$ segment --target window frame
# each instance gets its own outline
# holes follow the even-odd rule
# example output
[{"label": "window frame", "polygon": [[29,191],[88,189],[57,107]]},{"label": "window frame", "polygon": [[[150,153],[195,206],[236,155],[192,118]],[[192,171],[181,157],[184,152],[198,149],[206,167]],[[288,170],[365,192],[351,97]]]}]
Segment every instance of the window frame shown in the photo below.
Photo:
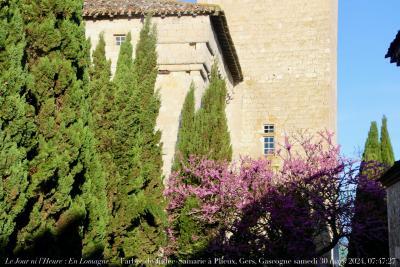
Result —
[{"label": "window frame", "polygon": [[275,132],[275,125],[273,124],[264,124],[263,131],[264,134],[274,134]]},{"label": "window frame", "polygon": [[276,150],[276,125],[272,123],[265,123],[263,124],[262,141],[262,151],[263,155],[267,157],[268,156],[274,155]]},{"label": "window frame", "polygon": [[275,152],[275,136],[263,136],[263,154],[266,156],[273,155]]},{"label": "window frame", "polygon": [[115,34],[113,35],[114,37],[114,44],[117,46],[121,46],[124,41],[125,43],[126,38],[126,34]]}]

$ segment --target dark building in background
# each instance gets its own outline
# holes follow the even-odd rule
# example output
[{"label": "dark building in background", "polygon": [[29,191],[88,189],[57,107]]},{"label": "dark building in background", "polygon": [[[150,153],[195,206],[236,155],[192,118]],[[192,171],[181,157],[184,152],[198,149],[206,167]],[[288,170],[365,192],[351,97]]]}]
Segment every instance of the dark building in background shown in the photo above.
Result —
[{"label": "dark building in background", "polygon": [[393,266],[400,267],[400,160],[395,165],[384,174],[380,180],[382,184],[386,187],[387,192],[387,196],[389,233],[389,237],[390,257],[393,258],[397,258],[396,262],[392,262]]},{"label": "dark building in background", "polygon": [[386,55],[386,58],[390,58],[390,62],[392,63],[396,63],[398,67],[399,65],[400,67],[400,32],[399,30],[396,37],[391,44]]},{"label": "dark building in background", "polygon": [[[393,266],[400,267],[400,162],[398,160],[392,168],[388,170],[380,180],[387,190],[388,219],[389,229],[389,235],[390,257],[397,258],[396,262]],[[390,63],[395,63],[400,67],[400,30],[396,37],[391,44],[386,55],[386,58],[390,58]]]}]

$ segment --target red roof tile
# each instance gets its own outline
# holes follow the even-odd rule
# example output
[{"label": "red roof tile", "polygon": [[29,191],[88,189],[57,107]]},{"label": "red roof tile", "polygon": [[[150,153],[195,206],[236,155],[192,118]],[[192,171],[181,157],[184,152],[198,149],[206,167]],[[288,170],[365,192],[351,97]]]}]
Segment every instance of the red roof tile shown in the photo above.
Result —
[{"label": "red roof tile", "polygon": [[174,0],[85,0],[84,7],[84,16],[96,17],[99,16],[115,16],[148,15],[148,14],[155,15],[194,15],[201,14],[205,15],[214,13],[220,11],[219,7],[215,5],[198,4],[181,2]]}]

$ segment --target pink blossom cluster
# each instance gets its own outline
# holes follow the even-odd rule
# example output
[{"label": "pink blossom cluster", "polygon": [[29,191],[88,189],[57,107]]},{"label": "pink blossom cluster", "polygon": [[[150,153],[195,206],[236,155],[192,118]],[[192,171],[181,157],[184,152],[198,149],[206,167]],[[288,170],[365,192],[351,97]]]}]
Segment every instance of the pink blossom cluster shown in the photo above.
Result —
[{"label": "pink blossom cluster", "polygon": [[[359,177],[358,166],[355,161],[344,157],[340,153],[340,147],[333,142],[333,134],[326,131],[314,136],[303,134],[287,139],[275,156],[280,160],[279,169],[274,169],[268,159],[258,159],[242,158],[238,163],[218,162],[193,156],[187,162],[183,162],[183,169],[172,174],[168,181],[165,195],[169,201],[168,210],[170,227],[167,231],[170,241],[166,252],[172,254],[178,249],[179,232],[174,227],[176,221],[188,197],[195,197],[199,202],[199,207],[192,210],[191,215],[197,222],[205,227],[214,228],[214,245],[209,248],[215,252],[219,251],[225,255],[230,251],[236,256],[239,252],[253,255],[288,256],[320,256],[332,249],[342,238],[348,236],[351,230],[351,219],[354,213],[355,191]],[[368,190],[378,191],[375,183]]]}]

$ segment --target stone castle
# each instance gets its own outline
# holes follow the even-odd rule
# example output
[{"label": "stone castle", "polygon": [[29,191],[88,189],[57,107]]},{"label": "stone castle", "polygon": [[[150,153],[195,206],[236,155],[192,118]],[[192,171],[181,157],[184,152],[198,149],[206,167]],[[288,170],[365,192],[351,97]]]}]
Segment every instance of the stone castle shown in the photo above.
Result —
[{"label": "stone castle", "polygon": [[85,0],[84,17],[86,21],[86,33],[92,42],[92,49],[96,46],[100,32],[104,33],[107,57],[112,60],[112,70],[115,71],[120,46],[128,32],[132,32],[132,41],[134,48],[146,15],[152,15],[158,30],[158,55],[159,75],[157,81],[162,103],[158,120],[158,126],[162,132],[164,174],[169,174],[175,150],[181,109],[191,82],[196,84],[196,106],[200,106],[201,97],[207,85],[212,63],[217,59],[220,74],[226,79],[229,92],[226,111],[234,155],[236,159],[241,155],[248,155],[255,158],[271,155],[286,134],[305,129],[313,131],[325,129],[336,132],[337,98],[336,73],[337,55],[337,0],[198,0],[197,4],[185,3],[174,0]]}]

